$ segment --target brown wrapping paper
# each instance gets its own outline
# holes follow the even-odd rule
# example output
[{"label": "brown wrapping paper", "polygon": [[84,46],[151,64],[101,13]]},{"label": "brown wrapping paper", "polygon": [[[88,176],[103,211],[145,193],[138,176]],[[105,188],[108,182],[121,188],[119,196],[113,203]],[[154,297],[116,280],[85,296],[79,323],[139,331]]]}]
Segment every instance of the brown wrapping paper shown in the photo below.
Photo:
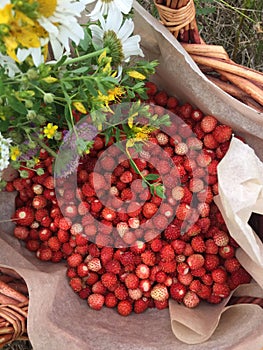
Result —
[{"label": "brown wrapping paper", "polygon": [[[223,349],[228,350],[247,350],[249,347],[254,350],[261,350],[263,346],[263,334],[262,330],[263,314],[262,309],[256,305],[236,305],[225,307],[223,303],[217,306],[202,304],[200,308],[189,310],[174,302],[170,302],[170,308],[162,311],[152,309],[138,315],[134,314],[126,318],[118,315],[116,311],[104,308],[100,312],[89,309],[85,302],[73,293],[65,277],[66,267],[64,263],[58,264],[44,263],[38,260],[17,241],[12,235],[13,224],[4,221],[0,226],[0,266],[14,268],[25,280],[28,286],[30,302],[27,328],[31,343],[36,350],[56,349],[73,350],[102,350],[106,349],[135,350],[153,350],[158,349],[173,350],[179,348],[183,350]],[[189,101],[206,113],[215,114],[219,120],[228,124],[243,135],[259,156],[263,159],[263,116],[232,98],[206,79],[195,64],[172,35],[157,21],[135,2],[135,28],[142,38],[142,46],[147,59],[158,59],[160,63],[155,79],[159,86],[182,100]],[[0,193],[0,221],[8,220],[13,213],[14,193]],[[242,295],[262,296],[262,291],[257,284],[253,282],[243,290],[238,289],[235,293]],[[240,256],[258,268],[260,274],[263,268],[240,248]]]}]

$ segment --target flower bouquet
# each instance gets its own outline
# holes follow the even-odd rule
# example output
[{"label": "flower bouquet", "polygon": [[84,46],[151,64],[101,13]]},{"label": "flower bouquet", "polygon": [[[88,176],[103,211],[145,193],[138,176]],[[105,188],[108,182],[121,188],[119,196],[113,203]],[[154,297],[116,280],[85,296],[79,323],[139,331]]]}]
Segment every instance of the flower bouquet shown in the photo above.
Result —
[{"label": "flower bouquet", "polygon": [[[243,226],[239,226],[241,234],[233,239],[233,228],[230,224],[239,214],[234,211],[225,180],[237,181],[228,174],[224,176],[224,162],[228,154],[238,169],[242,166],[234,156],[238,147],[243,153],[247,146],[233,135],[233,127],[208,112],[203,112],[192,101],[180,102],[171,88],[162,61],[165,56],[156,55],[156,42],[171,50],[166,37],[155,39],[159,35],[147,15],[135,4],[115,0],[110,2],[98,1],[85,18],[81,13],[90,1],[55,2],[53,8],[41,1],[34,2],[4,1],[0,18],[5,29],[2,39],[1,132],[2,171],[4,176],[1,206],[2,246],[1,265],[14,267],[27,282],[32,315],[28,315],[28,336],[40,348],[55,347],[87,349],[87,331],[90,349],[102,349],[111,341],[116,349],[145,347],[151,338],[157,349],[161,342],[168,348],[174,342],[195,344],[206,341],[213,347],[213,339],[209,342],[221,316],[230,306],[225,307],[233,293],[261,297],[256,283],[249,283],[253,276],[260,285],[261,280],[250,265],[244,266],[247,259],[238,254],[244,250],[260,266],[260,253],[253,250],[254,240],[243,241]],[[255,305],[250,305],[249,311],[260,321],[261,309]],[[96,344],[90,335],[95,332],[101,332],[105,335]],[[140,340],[133,337],[139,325],[144,331]],[[251,152],[247,151],[247,159],[255,162],[255,172],[259,165]],[[9,164],[16,172],[12,177],[7,177],[6,168]],[[168,307],[176,340],[170,334]],[[127,333],[127,318],[119,316],[129,316],[131,334]],[[257,209],[258,199],[252,196],[250,201]],[[34,322],[38,317],[39,307],[43,310],[40,322]],[[209,320],[199,327],[196,318]],[[156,79],[161,72],[161,83],[149,81]],[[248,293],[248,286],[255,288],[254,293]],[[144,54],[148,56],[148,60],[138,60]],[[143,36],[143,52],[139,45]],[[160,60],[160,71],[157,64],[156,57]],[[256,246],[261,249],[260,243],[256,240]],[[162,336],[155,338],[162,329]]]}]

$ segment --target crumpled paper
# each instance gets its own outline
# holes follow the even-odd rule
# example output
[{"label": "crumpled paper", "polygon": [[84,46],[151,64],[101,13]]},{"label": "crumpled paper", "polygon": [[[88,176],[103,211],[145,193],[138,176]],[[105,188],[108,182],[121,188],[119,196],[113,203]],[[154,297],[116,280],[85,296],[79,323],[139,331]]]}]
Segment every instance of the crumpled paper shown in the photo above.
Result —
[{"label": "crumpled paper", "polygon": [[[6,222],[0,225],[0,266],[14,268],[25,280],[29,289],[29,311],[27,328],[31,343],[36,350],[56,349],[73,350],[102,350],[112,348],[119,350],[153,350],[158,349],[173,350],[180,347],[181,350],[210,350],[218,349],[227,350],[261,350],[263,346],[262,321],[262,309],[256,305],[237,305],[226,308],[223,303],[215,307],[202,304],[200,308],[189,310],[174,302],[170,302],[170,309],[162,310],[151,309],[142,314],[133,314],[127,318],[119,316],[115,310],[104,308],[100,312],[89,309],[86,302],[73,293],[66,279],[66,267],[64,263],[56,264],[40,262],[24,246],[12,236],[13,224]],[[160,87],[177,96],[181,100],[188,101],[208,114],[213,114],[222,122],[232,126],[235,131],[244,136],[250,146],[254,148],[258,156],[263,160],[263,116],[229,96],[219,89],[205,77],[174,37],[155,19],[146,12],[141,6],[134,2],[135,14],[135,30],[142,36],[142,46],[147,59],[158,59],[160,63],[154,79]],[[0,193],[0,220],[8,220],[13,213],[14,193]],[[243,287],[248,289],[235,291],[241,295],[262,296],[262,290],[254,283]],[[252,260],[249,254],[249,261],[258,267],[258,260]],[[241,256],[247,253],[240,249]],[[188,315],[188,323],[186,323],[186,311]]]}]

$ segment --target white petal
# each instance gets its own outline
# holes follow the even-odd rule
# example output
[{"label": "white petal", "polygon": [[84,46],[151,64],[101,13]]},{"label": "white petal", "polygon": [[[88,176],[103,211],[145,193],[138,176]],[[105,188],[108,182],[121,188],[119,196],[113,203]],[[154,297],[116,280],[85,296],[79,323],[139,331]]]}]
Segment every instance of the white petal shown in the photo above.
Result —
[{"label": "white petal", "polygon": [[127,14],[129,13],[132,7],[133,1],[134,0],[115,0],[116,7],[122,12],[122,13]]},{"label": "white petal", "polygon": [[133,33],[134,29],[134,23],[131,18],[130,19],[126,19],[124,23],[120,29],[118,33],[118,38],[122,41],[123,41],[127,40],[129,36]]},{"label": "white petal", "polygon": [[31,49],[31,53],[34,65],[37,67],[42,63],[44,63],[44,58],[41,52],[41,47],[37,48],[33,48]]},{"label": "white petal", "polygon": [[101,0],[98,0],[94,8],[89,15],[89,16],[91,19],[91,20],[95,21],[99,19],[99,16],[100,14],[103,15],[102,11],[101,11],[103,3],[102,4]]},{"label": "white petal", "polygon": [[109,8],[109,12],[107,17],[105,30],[108,31],[108,30],[112,30],[117,34],[122,24],[123,18],[123,17],[120,11],[112,6]]},{"label": "white petal", "polygon": [[58,60],[62,57],[63,53],[63,48],[59,41],[58,41],[56,37],[52,36],[51,38],[50,36],[50,42],[54,56],[55,59]]},{"label": "white petal", "polygon": [[18,48],[17,53],[17,57],[20,62],[23,62],[30,54],[30,50],[28,49],[22,49]]},{"label": "white petal", "polygon": [[139,45],[140,37],[138,34],[127,39],[123,44],[123,50],[125,57],[126,58],[127,58],[132,55],[139,55],[143,57],[144,55]]}]

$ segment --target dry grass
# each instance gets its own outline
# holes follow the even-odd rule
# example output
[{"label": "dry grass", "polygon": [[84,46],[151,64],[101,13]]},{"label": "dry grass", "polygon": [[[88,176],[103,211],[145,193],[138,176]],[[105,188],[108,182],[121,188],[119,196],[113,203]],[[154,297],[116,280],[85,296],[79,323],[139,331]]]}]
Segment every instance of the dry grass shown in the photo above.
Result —
[{"label": "dry grass", "polygon": [[[263,0],[203,0],[195,0],[197,14],[196,16],[200,34],[207,44],[213,44],[222,45],[228,53],[231,59],[240,64],[263,72]],[[139,3],[154,16],[158,16],[152,0],[139,0]]]}]

